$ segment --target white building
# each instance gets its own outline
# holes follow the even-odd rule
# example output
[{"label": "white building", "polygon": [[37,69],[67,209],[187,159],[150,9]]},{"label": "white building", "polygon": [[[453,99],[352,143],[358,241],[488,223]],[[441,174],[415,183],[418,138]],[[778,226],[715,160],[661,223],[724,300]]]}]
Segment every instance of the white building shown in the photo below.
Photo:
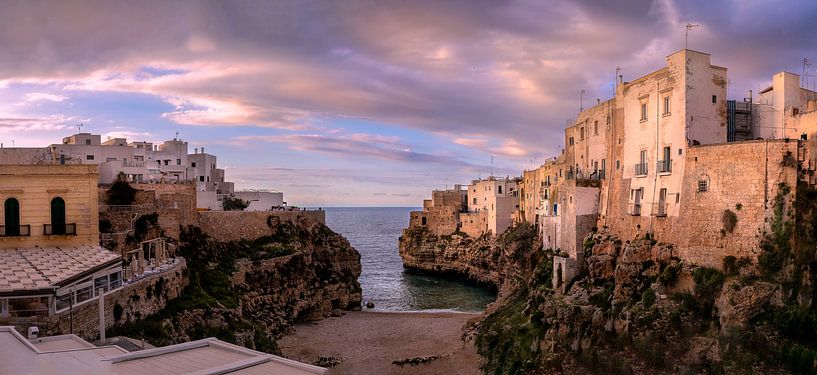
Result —
[{"label": "white building", "polygon": [[467,197],[467,201],[468,211],[472,213],[479,212],[487,212],[487,226],[486,230],[496,235],[500,234],[512,226],[515,212],[519,207],[519,199],[517,190],[519,181],[515,179],[506,178],[502,179],[497,179],[492,176],[484,180],[475,180],[468,186]]}]

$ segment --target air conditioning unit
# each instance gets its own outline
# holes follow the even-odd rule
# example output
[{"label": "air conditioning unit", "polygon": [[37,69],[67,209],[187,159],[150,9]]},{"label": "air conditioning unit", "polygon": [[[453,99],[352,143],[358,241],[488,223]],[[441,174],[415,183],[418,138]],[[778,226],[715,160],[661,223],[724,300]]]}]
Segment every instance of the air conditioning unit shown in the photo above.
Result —
[{"label": "air conditioning unit", "polygon": [[28,328],[28,339],[31,340],[36,340],[38,337],[39,330],[37,326],[32,326]]}]

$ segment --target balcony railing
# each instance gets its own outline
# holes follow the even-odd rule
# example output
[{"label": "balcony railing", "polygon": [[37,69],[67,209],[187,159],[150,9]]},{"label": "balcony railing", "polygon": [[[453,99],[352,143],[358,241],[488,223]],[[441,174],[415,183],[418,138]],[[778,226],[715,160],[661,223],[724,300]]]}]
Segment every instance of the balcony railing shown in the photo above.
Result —
[{"label": "balcony railing", "polygon": [[26,236],[30,236],[30,225],[19,225],[16,231],[14,228],[9,227],[5,225],[0,225],[0,237],[7,237]]},{"label": "balcony railing", "polygon": [[54,226],[50,224],[43,224],[43,235],[76,235],[76,223],[68,223],[63,226],[65,227]]},{"label": "balcony railing", "polygon": [[657,172],[660,173],[670,173],[672,168],[672,161],[671,159],[669,160],[659,160],[657,163]]},{"label": "balcony railing", "polygon": [[640,216],[641,214],[641,203],[631,203],[628,209],[628,213],[633,216]]},{"label": "balcony railing", "polygon": [[637,176],[646,176],[648,172],[648,163],[638,163],[640,164],[635,164],[634,168],[636,177]]},{"label": "balcony railing", "polygon": [[657,202],[655,203],[654,204],[653,211],[653,215],[657,217],[663,217],[667,216],[667,206],[666,202]]}]

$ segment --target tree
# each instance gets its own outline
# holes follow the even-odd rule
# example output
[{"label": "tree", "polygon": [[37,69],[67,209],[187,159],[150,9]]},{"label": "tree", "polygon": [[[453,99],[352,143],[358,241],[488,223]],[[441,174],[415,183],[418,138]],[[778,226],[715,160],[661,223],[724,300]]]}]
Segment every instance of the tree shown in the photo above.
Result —
[{"label": "tree", "polygon": [[130,186],[126,176],[124,173],[120,172],[111,186],[108,192],[107,204],[112,205],[132,205],[135,200],[137,190]]},{"label": "tree", "polygon": [[223,200],[223,211],[243,211],[249,206],[250,202],[234,196],[233,194],[229,196],[225,196]]}]

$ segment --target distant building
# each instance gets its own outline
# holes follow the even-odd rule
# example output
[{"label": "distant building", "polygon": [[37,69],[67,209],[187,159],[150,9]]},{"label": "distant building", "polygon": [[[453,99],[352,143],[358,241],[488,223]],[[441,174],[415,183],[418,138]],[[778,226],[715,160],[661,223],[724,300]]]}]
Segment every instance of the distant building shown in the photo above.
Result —
[{"label": "distant building", "polygon": [[518,185],[522,179],[510,178],[498,179],[492,176],[482,180],[474,180],[468,187],[467,197],[468,213],[480,215],[480,213],[484,213],[485,217],[485,225],[481,232],[489,232],[495,235],[501,234],[513,225],[515,212],[519,209],[519,202]]}]

